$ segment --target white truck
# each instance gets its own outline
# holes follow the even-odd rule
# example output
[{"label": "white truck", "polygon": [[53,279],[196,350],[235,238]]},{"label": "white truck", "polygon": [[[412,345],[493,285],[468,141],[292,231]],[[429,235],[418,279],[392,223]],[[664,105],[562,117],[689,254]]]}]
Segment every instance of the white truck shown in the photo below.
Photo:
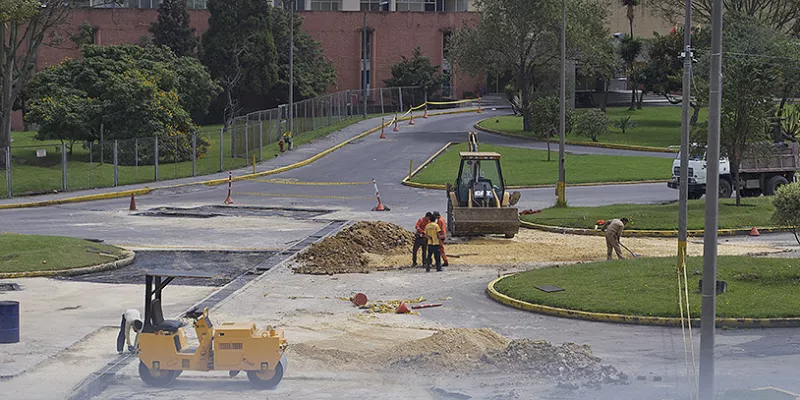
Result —
[{"label": "white truck", "polygon": [[[747,157],[741,162],[739,172],[741,197],[756,197],[762,195],[774,195],[779,187],[795,180],[795,174],[800,168],[800,160],[798,156],[798,142],[784,142],[763,145],[772,147],[767,152],[760,152],[759,156]],[[707,164],[705,152],[705,148],[693,145],[689,158],[688,171],[689,180],[688,189],[688,199],[699,199],[705,193],[707,180],[706,171]],[[719,173],[719,194],[721,199],[731,197],[733,190],[733,179],[730,167],[730,161],[726,158],[720,158]],[[668,183],[668,187],[679,190],[680,168],[680,152],[672,164],[672,178]]]}]

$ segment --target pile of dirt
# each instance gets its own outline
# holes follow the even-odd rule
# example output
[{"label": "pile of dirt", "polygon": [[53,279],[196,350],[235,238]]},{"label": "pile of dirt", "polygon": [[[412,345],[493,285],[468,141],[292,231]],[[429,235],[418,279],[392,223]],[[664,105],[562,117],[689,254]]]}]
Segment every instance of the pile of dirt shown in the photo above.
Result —
[{"label": "pile of dirt", "polygon": [[367,254],[387,255],[402,251],[409,252],[413,241],[413,233],[395,224],[377,221],[360,221],[344,229],[335,235],[327,238],[311,246],[297,257],[301,264],[293,270],[298,273],[317,274],[355,273],[379,270],[371,261]]},{"label": "pile of dirt", "polygon": [[486,352],[500,351],[508,346],[509,340],[490,329],[471,329],[457,328],[439,331],[429,337],[408,342],[377,353],[371,357],[374,362],[392,370],[441,372],[446,371],[466,371],[475,370]]},{"label": "pile of dirt", "polygon": [[558,382],[582,382],[587,386],[596,386],[603,383],[623,383],[627,381],[627,375],[616,370],[613,366],[601,364],[601,359],[593,355],[588,345],[578,345],[574,343],[565,343],[560,346],[555,346],[546,341],[526,339],[512,340],[504,349],[487,352],[481,360],[501,370],[520,372],[541,378],[552,379]]}]

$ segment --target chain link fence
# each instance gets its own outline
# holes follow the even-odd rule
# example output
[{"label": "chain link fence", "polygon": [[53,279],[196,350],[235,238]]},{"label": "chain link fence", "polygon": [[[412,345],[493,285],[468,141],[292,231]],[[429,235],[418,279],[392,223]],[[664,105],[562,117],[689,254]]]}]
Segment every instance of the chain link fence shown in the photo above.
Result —
[{"label": "chain link fence", "polygon": [[[16,145],[0,150],[0,198],[118,186],[205,175],[246,167],[273,157],[281,151],[281,146],[288,149],[288,137],[296,145],[307,142],[361,120],[366,112],[367,117],[402,115],[412,107],[418,107],[430,100],[450,100],[456,92],[454,86],[444,93],[437,93],[429,99],[422,87],[372,88],[364,94],[361,90],[342,91],[294,103],[290,110],[288,105],[252,113],[234,118],[226,130],[221,126],[204,126],[194,135],[187,135],[87,142],[63,142],[51,141],[33,145],[33,133],[24,133],[24,145]],[[465,103],[429,105],[429,108],[449,108],[470,105]],[[289,136],[288,116],[291,111],[293,128]]]}]

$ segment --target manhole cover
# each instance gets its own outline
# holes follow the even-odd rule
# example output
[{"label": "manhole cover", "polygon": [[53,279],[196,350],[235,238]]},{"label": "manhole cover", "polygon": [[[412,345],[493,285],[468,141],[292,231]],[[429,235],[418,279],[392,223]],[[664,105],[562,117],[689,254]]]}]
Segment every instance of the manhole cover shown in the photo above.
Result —
[{"label": "manhole cover", "polygon": [[21,288],[18,284],[14,283],[4,282],[0,282],[0,292],[14,291],[18,291],[22,290]]}]

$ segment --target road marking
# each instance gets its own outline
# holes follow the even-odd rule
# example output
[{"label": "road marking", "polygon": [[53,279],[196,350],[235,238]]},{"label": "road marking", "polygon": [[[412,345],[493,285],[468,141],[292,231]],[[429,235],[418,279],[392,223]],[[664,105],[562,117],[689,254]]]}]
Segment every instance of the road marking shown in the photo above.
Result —
[{"label": "road marking", "polygon": [[369,200],[373,200],[373,197],[345,196],[329,196],[309,195],[293,194],[271,193],[243,192],[233,192],[233,194],[237,194],[247,196],[279,197],[296,198],[323,199],[348,199]]},{"label": "road marking", "polygon": [[271,252],[284,250],[281,248],[257,248],[235,247],[224,247],[202,246],[187,246],[183,245],[179,246],[163,245],[137,244],[119,244],[118,246],[126,249],[149,250],[171,250],[175,251],[186,250],[196,250],[218,252],[223,252],[227,251],[236,252],[246,252],[250,251],[257,252]]},{"label": "road marking", "polygon": [[762,387],[764,388],[759,388],[752,390],[755,391],[762,391],[771,390],[779,392],[787,395],[794,396],[796,399],[800,399],[800,394],[793,393],[786,390],[774,387]]},{"label": "road marking", "polygon": [[249,180],[257,182],[276,184],[299,185],[324,186],[332,186],[355,185],[367,185],[372,183],[370,182],[313,182],[299,181],[295,179],[249,179]]}]

